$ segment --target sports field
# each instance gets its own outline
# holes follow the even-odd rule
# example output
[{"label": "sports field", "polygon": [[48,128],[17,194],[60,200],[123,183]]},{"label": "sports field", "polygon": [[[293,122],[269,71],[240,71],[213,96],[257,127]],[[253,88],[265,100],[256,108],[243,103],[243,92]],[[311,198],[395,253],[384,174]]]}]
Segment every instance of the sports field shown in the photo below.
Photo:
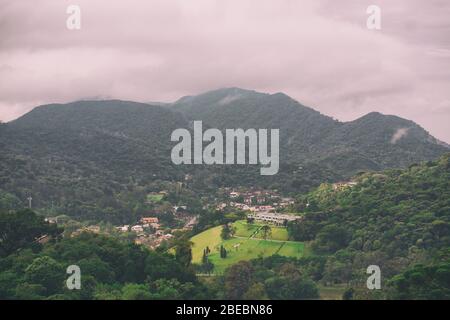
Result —
[{"label": "sports field", "polygon": [[[264,239],[263,234],[261,231],[262,224],[248,224],[245,220],[240,220],[233,223],[233,227],[235,228],[235,237],[251,237],[259,239]],[[267,238],[267,239],[272,240],[277,240],[288,241],[288,233],[286,229],[281,227],[271,226],[271,232]]]},{"label": "sports field", "polygon": [[[222,226],[215,227],[207,230],[191,238],[193,245],[193,263],[201,263],[204,249],[208,246],[211,251],[209,255],[209,259],[215,266],[214,273],[221,274],[229,266],[243,260],[249,260],[261,257],[267,257],[276,254],[298,258],[304,255],[305,248],[304,243],[300,242],[286,241],[288,237],[286,229],[272,226],[272,235],[266,240],[262,239],[262,232],[257,232],[262,225],[253,224],[249,225],[244,221],[238,221],[233,224],[236,230],[235,237],[227,240],[222,240],[220,234],[221,234]],[[224,259],[220,257],[219,251],[222,244],[227,251],[227,257]]]}]

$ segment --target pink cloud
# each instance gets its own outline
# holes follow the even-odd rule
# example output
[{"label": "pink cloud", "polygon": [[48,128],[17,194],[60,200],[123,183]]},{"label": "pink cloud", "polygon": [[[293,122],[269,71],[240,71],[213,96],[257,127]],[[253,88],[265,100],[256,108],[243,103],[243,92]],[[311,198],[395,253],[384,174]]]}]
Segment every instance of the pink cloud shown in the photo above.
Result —
[{"label": "pink cloud", "polygon": [[[0,119],[7,120],[13,119],[41,103],[62,102],[97,96],[143,101],[171,101],[183,96],[221,87],[236,86],[269,92],[283,91],[301,102],[342,120],[350,120],[373,110],[413,119],[439,138],[449,142],[450,98],[449,86],[450,72],[450,26],[448,19],[450,4],[440,1],[379,1],[383,14],[382,31],[370,31],[365,28],[367,1],[259,0],[200,0],[186,2],[182,0],[120,1],[92,0],[64,1],[42,0],[32,2],[0,0]],[[66,6],[73,3],[79,4],[82,11],[82,30],[70,31],[65,28]]]}]

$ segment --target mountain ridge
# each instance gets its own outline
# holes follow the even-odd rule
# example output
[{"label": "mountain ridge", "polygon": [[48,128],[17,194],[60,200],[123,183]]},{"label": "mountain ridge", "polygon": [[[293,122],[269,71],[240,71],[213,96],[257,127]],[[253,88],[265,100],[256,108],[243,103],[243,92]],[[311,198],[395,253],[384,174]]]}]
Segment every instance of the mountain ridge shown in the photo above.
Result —
[{"label": "mountain ridge", "polygon": [[[186,174],[193,175],[192,187],[201,192],[224,186],[254,186],[277,189],[287,192],[305,192],[323,182],[333,182],[347,179],[360,171],[375,171],[391,168],[402,168],[421,161],[433,160],[450,150],[413,121],[374,112],[350,122],[339,122],[311,108],[302,105],[285,94],[268,94],[236,88],[229,88],[209,92],[196,96],[184,97],[169,105],[154,105],[121,100],[92,100],[39,106],[16,120],[0,125],[0,146],[3,151],[0,155],[0,194],[5,191],[23,201],[32,193],[36,207],[45,207],[56,202],[61,210],[77,216],[93,217],[106,208],[117,216],[110,219],[123,219],[122,215],[133,210],[117,199],[124,193],[158,189],[167,182],[184,181]],[[171,148],[177,143],[169,141],[171,133],[178,128],[191,128],[192,120],[202,120],[205,128],[280,128],[280,171],[276,176],[259,176],[259,166],[240,166],[174,165],[171,161]],[[98,208],[98,198],[104,204]]]}]

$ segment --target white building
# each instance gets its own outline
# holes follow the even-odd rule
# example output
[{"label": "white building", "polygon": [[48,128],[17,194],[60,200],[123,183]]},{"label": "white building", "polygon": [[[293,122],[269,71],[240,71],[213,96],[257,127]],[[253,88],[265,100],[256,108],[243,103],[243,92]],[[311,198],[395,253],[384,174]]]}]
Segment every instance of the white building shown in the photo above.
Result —
[{"label": "white building", "polygon": [[143,226],[139,225],[134,225],[136,226],[131,227],[131,231],[136,232],[142,232],[144,231]]},{"label": "white building", "polygon": [[248,217],[250,218],[254,218],[256,222],[261,222],[270,223],[281,226],[284,226],[286,222],[289,222],[299,220],[303,218],[299,216],[290,215],[286,214],[272,213],[265,212],[263,213],[259,213],[249,214]]}]

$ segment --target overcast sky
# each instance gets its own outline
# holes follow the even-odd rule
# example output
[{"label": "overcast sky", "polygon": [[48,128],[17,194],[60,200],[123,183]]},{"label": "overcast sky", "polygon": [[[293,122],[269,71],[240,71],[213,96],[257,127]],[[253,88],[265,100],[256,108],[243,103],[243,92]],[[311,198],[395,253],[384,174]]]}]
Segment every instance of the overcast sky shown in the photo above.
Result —
[{"label": "overcast sky", "polygon": [[[284,92],[302,103],[343,121],[352,120],[371,111],[398,115],[415,121],[438,138],[450,143],[450,1],[446,0],[159,0],[33,0],[0,0],[0,119],[6,121],[16,118],[40,104],[95,98],[114,98],[138,101],[172,101],[184,95],[191,95],[218,88],[235,86],[271,93]],[[66,9],[72,3],[81,7],[81,30],[67,30],[66,25]],[[382,30],[368,30],[366,8],[372,4],[380,6],[382,13]]]}]

